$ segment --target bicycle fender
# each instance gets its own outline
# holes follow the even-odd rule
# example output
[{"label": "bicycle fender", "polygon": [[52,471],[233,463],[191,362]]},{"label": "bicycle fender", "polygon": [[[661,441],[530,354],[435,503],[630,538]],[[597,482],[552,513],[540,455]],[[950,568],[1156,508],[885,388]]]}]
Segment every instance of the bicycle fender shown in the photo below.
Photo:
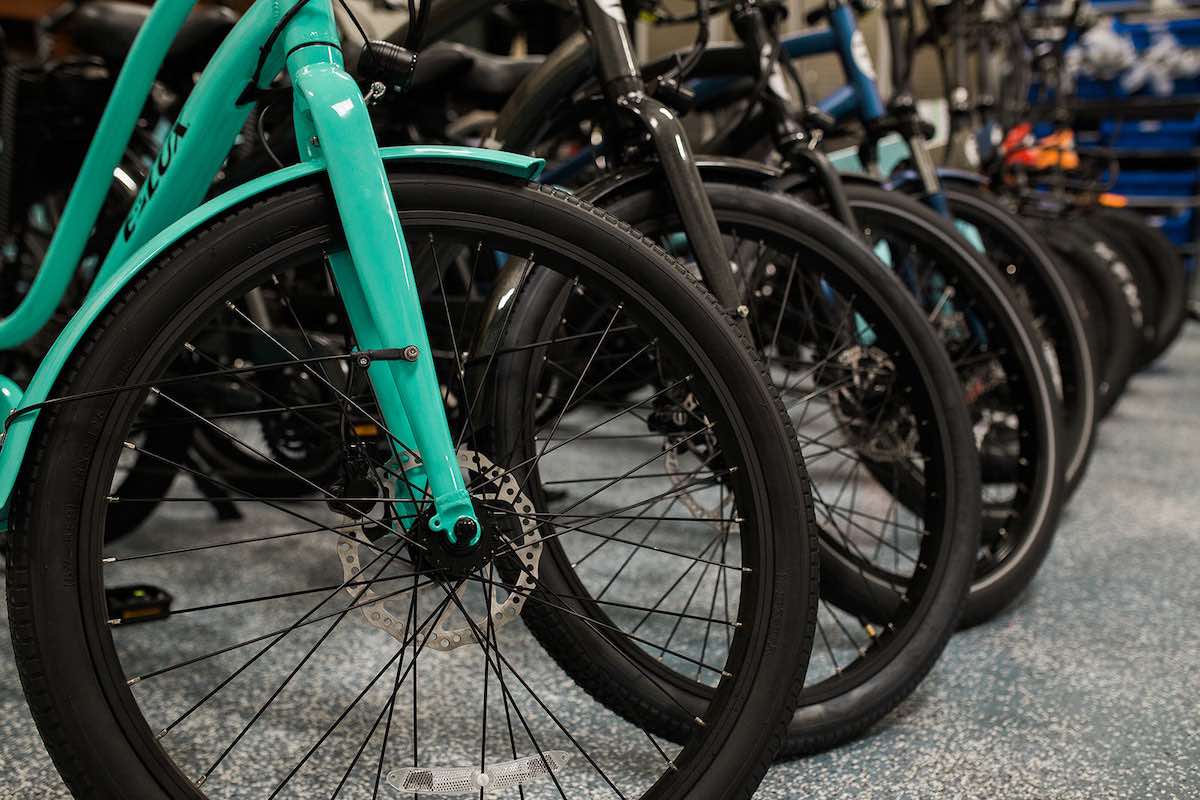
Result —
[{"label": "bicycle fender", "polygon": [[[944,185],[960,185],[972,187],[986,187],[988,179],[976,172],[961,169],[946,167],[939,167],[936,172],[940,180]],[[919,190],[920,186],[919,176],[913,171],[907,170],[891,176],[888,187],[907,191],[915,185]]]},{"label": "bicycle fender", "polygon": [[[94,288],[49,349],[23,393],[5,377],[0,375],[0,409],[8,410],[4,432],[0,436],[0,530],[7,530],[11,500],[41,405],[51,397],[61,371],[79,342],[126,284],[180,241],[213,219],[269,191],[326,172],[321,161],[310,161],[280,169],[247,182],[204,203],[169,226],[131,256],[103,285]],[[449,164],[527,180],[536,180],[544,165],[544,160],[507,152],[465,147],[413,145],[381,148],[380,155],[387,163],[404,162]]]},{"label": "bicycle fender", "polygon": [[[614,199],[650,186],[662,186],[663,179],[660,167],[652,162],[614,171],[572,193],[591,204],[602,206]],[[757,162],[739,158],[699,155],[694,159],[703,179],[738,183],[765,188],[783,174],[780,170]]]}]

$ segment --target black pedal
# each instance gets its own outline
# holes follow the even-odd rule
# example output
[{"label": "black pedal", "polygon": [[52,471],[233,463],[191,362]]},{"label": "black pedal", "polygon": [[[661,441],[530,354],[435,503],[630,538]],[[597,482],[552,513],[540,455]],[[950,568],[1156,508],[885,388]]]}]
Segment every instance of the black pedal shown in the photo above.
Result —
[{"label": "black pedal", "polygon": [[131,585],[106,588],[107,607],[109,619],[117,621],[121,624],[139,623],[164,619],[169,616],[173,597],[161,588],[146,584],[135,584]]}]

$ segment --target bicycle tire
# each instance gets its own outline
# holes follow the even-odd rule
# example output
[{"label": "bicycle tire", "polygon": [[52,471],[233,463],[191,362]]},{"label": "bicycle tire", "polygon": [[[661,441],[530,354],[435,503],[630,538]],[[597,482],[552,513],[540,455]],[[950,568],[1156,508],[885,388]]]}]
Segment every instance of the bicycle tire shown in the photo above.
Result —
[{"label": "bicycle tire", "polygon": [[[850,206],[868,239],[895,236],[900,247],[946,274],[949,284],[982,309],[991,333],[998,329],[1004,343],[1003,349],[1006,384],[1019,392],[1025,428],[1019,438],[1019,447],[1030,449],[1018,459],[1023,475],[1018,482],[1018,494],[997,504],[985,500],[982,555],[961,622],[966,627],[986,621],[1015,601],[1034,578],[1051,545],[1064,498],[1062,418],[1052,381],[1031,320],[1003,281],[947,219],[905,194],[870,185],[846,184],[845,189]],[[937,312],[944,291],[937,297],[921,297],[921,305],[929,312]],[[1013,464],[1005,455],[1001,469],[1008,470]],[[985,490],[989,461],[984,459]],[[969,383],[969,371],[961,375]]]},{"label": "bicycle tire", "polygon": [[[910,296],[858,239],[833,224],[820,212],[783,195],[732,183],[707,181],[706,189],[726,241],[774,262],[794,259],[805,278],[777,275],[772,296],[805,294],[801,281],[832,288],[840,298],[856,298],[851,306],[897,363],[909,364],[921,377],[911,377],[904,391],[924,397],[922,418],[927,424],[922,453],[946,467],[927,474],[925,530],[940,537],[937,545],[922,549],[921,562],[929,570],[919,586],[911,585],[912,603],[903,613],[865,617],[873,626],[888,633],[864,640],[867,653],[848,662],[814,657],[780,756],[799,756],[824,751],[860,736],[914,691],[936,662],[957,625],[970,583],[978,539],[979,517],[977,459],[966,411],[957,399],[961,389],[943,348]],[[870,602],[845,596],[862,591],[853,565],[828,529],[847,524],[832,508],[850,502],[845,513],[854,518],[860,510],[850,498],[887,484],[853,481],[853,490],[836,492],[840,470],[823,462],[824,482],[810,470],[810,481],[826,488],[815,492],[818,523],[822,528],[822,601],[826,607],[818,618],[818,639],[835,648],[842,644],[834,611]],[[682,228],[667,186],[658,186],[604,199],[605,208],[664,246],[680,241]],[[627,692],[617,663],[574,664],[574,669],[586,669],[595,692],[606,704]],[[564,646],[573,636],[532,616],[528,624],[551,654],[566,661],[572,652],[589,652],[588,648]],[[777,326],[762,287],[746,290],[750,316],[764,337]],[[729,255],[741,278],[757,272],[742,252]],[[820,403],[817,393],[804,390],[804,403]],[[525,316],[531,320],[557,317],[544,311]],[[932,496],[950,500],[936,512]],[[786,388],[788,376],[776,377],[776,384]],[[534,302],[550,304],[545,295]],[[886,523],[877,532],[886,536]]]},{"label": "bicycle tire", "polygon": [[[751,487],[742,523],[755,569],[743,583],[745,632],[734,633],[738,674],[724,674],[702,723],[691,727],[693,746],[682,751],[645,797],[749,798],[782,738],[801,684],[811,643],[817,581],[811,514],[793,438],[777,396],[761,378],[762,369],[711,297],[701,294],[676,262],[611,218],[560,192],[510,179],[487,179],[436,169],[391,174],[401,218],[425,226],[461,225],[472,231],[500,230],[503,241],[527,238],[553,263],[555,247],[624,296],[648,304],[629,313],[657,316],[660,334],[687,345],[682,351],[721,389],[713,398],[737,425],[727,429],[741,444],[729,454],[748,457],[738,480]],[[135,682],[116,659],[110,623],[94,592],[103,581],[96,552],[103,540],[96,510],[103,508],[105,471],[123,446],[123,422],[136,412],[136,392],[128,391],[53,405],[40,416],[16,504],[16,533],[9,541],[8,596],[12,634],[22,682],[40,731],[60,772],[77,797],[198,797],[200,782],[182,773],[147,726],[129,685]],[[318,256],[339,239],[339,228],[328,186],[310,180],[233,210],[199,230],[132,281],[92,327],[61,375],[61,397],[90,386],[120,386],[142,374],[225,297],[271,266],[267,261],[310,248]],[[80,419],[102,421],[78,428]]]},{"label": "bicycle tire", "polygon": [[1060,388],[1068,452],[1064,468],[1064,479],[1068,496],[1074,493],[1083,479],[1095,445],[1098,417],[1093,355],[1088,334],[1071,291],[1054,259],[1020,219],[985,190],[952,185],[943,191],[953,215],[974,227],[983,241],[988,259],[1009,282],[1029,309],[1043,340],[1054,355],[1056,384]]}]

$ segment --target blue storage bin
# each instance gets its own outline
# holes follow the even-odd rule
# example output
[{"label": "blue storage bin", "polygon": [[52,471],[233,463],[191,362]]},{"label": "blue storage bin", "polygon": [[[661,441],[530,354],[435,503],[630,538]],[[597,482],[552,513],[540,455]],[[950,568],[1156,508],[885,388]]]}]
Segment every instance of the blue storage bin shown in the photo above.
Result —
[{"label": "blue storage bin", "polygon": [[1145,120],[1103,120],[1100,126],[1101,140],[1108,146],[1117,148],[1190,149],[1196,147],[1200,140],[1200,118],[1189,119]]},{"label": "blue storage bin", "polygon": [[1160,229],[1167,238],[1177,245],[1190,244],[1195,238],[1194,227],[1195,209],[1188,208],[1171,213],[1159,215],[1150,215],[1146,218],[1149,223]]},{"label": "blue storage bin", "polygon": [[1178,19],[1141,23],[1130,23],[1118,21],[1114,23],[1114,31],[1131,39],[1137,49],[1143,50],[1151,46],[1158,34],[1168,33],[1177,39],[1183,47],[1200,47],[1200,19]]},{"label": "blue storage bin", "polygon": [[1101,100],[1127,97],[1128,95],[1121,87],[1117,80],[1102,80],[1086,76],[1077,76],[1075,83],[1074,94],[1077,98],[1087,100]]},{"label": "blue storage bin", "polygon": [[[1198,173],[1195,169],[1177,171],[1121,170],[1114,186],[1110,191],[1137,197],[1189,197],[1197,194]],[[1102,180],[1109,179],[1106,173]]]},{"label": "blue storage bin", "polygon": [[[1121,86],[1119,77],[1111,80],[1102,80],[1084,76],[1076,77],[1074,96],[1084,100],[1108,100],[1132,97],[1157,97],[1148,81],[1132,93],[1128,92]],[[1200,78],[1174,78],[1169,97],[1200,94]]]}]

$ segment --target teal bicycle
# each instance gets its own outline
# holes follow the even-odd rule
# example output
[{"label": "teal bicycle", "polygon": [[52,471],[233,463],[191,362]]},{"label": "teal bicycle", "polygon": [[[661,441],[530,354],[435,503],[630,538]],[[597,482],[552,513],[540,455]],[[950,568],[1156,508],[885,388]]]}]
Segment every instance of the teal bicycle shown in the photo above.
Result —
[{"label": "teal bicycle", "polygon": [[[458,147],[377,147],[366,99],[343,64],[330,0],[259,0],[239,21],[197,82],[84,303],[49,350],[24,392],[7,380],[0,491],[9,537],[7,588],[14,648],[31,710],[56,765],[76,797],[364,796],[747,797],[761,778],[791,715],[812,644],[816,600],[815,527],[794,431],[734,320],[663,252],[584,203],[534,183],[540,160]],[[68,282],[155,73],[192,2],[157,3],[131,49],[34,286],[0,328],[0,345],[11,348],[42,328]],[[201,203],[257,96],[282,72],[290,80],[302,161]],[[279,475],[274,494],[252,493],[191,452],[197,436]],[[157,606],[113,606],[105,588],[114,585],[169,585]],[[105,534],[116,508],[154,506],[138,531],[115,542]],[[180,477],[155,494],[131,492],[128,477],[151,462]],[[576,676],[600,672],[628,683],[631,692],[596,703]],[[552,662],[518,620],[531,617],[563,638]],[[403,72],[415,59],[407,49],[367,50],[363,57]],[[505,276],[480,305],[474,277],[483,265]],[[234,519],[215,521],[205,506],[214,491],[240,510]],[[564,378],[545,396],[547,369]]]}]

